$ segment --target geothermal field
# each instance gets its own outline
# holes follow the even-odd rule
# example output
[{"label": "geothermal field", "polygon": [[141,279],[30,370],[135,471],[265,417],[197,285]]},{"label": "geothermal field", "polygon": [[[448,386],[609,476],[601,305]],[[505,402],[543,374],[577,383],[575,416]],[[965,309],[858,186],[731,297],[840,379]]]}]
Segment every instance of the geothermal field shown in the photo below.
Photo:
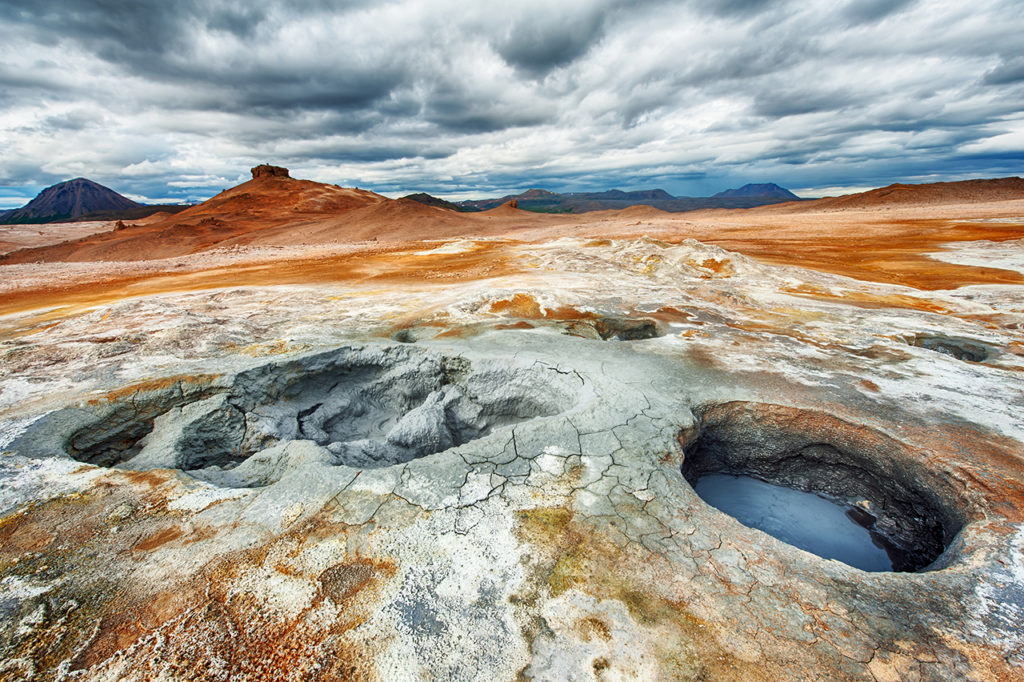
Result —
[{"label": "geothermal field", "polygon": [[260,166],[249,180],[189,209],[131,220],[0,226],[0,679],[9,680],[514,680],[1009,680],[1024,677],[1024,185],[1020,178],[890,187],[842,197],[741,209],[669,213],[647,206],[573,214],[530,213],[511,204],[472,214],[291,177],[282,168]]}]

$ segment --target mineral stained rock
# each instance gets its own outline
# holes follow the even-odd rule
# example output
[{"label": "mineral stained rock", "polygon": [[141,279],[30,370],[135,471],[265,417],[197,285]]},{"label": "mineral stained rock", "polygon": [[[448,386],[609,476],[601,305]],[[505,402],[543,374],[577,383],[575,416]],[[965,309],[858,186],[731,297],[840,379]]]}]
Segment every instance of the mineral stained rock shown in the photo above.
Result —
[{"label": "mineral stained rock", "polygon": [[283,167],[266,164],[262,164],[252,168],[251,170],[252,178],[255,179],[263,177],[278,177],[289,178],[290,176],[288,169]]},{"label": "mineral stained rock", "polygon": [[[3,265],[11,293],[0,330],[0,680],[290,679],[1009,680],[1024,675],[1024,380],[1024,298],[1005,270],[985,284],[933,290],[763,261],[693,239],[672,239],[666,227],[658,237],[561,235],[558,239],[464,238],[402,244],[347,244],[316,251],[245,247],[140,264],[68,263]],[[740,523],[700,500],[690,484],[708,471],[742,473],[846,501],[859,509],[900,570],[869,573],[810,554]],[[21,292],[50,279],[79,282],[75,295],[54,289],[44,306]],[[967,259],[990,247],[1006,264],[1018,262],[1009,244],[972,242]]]}]

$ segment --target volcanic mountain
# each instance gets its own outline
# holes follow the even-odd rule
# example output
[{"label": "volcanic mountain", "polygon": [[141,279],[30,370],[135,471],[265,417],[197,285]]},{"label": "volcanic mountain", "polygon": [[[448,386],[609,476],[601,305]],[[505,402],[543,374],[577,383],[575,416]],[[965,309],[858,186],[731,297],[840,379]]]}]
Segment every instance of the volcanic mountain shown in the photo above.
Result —
[{"label": "volcanic mountain", "polygon": [[87,214],[102,211],[122,210],[137,208],[141,205],[104,186],[84,178],[77,178],[51,186],[45,189],[24,207],[7,212],[0,217],[0,223],[11,224],[60,222],[75,219]]},{"label": "volcanic mountain", "polygon": [[747,184],[737,189],[730,189],[715,194],[710,198],[749,198],[753,197],[785,201],[789,201],[800,200],[797,196],[787,189],[773,183],[766,183],[762,184]]}]

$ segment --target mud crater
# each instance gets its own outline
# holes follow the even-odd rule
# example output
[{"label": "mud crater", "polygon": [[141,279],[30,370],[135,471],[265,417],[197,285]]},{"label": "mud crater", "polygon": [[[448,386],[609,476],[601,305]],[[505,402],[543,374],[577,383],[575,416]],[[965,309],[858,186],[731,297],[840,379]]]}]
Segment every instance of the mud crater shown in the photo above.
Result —
[{"label": "mud crater", "polygon": [[960,338],[934,334],[916,334],[909,341],[910,345],[922,348],[953,357],[958,360],[976,363],[984,362],[996,354],[993,348],[981,342]]},{"label": "mud crater", "polygon": [[620,317],[605,316],[591,319],[570,320],[564,324],[564,332],[569,335],[611,341],[633,341],[644,340],[661,337],[667,335],[667,326],[652,318]]},{"label": "mud crater", "polygon": [[[576,404],[581,380],[577,375],[541,363],[521,364],[499,360],[470,361],[461,356],[443,355],[406,345],[396,346],[346,348],[294,360],[267,364],[229,377],[221,386],[196,386],[185,380],[157,390],[133,392],[108,402],[56,411],[36,423],[14,445],[14,450],[27,455],[66,455],[88,464],[139,470],[167,468],[184,470],[213,482],[236,481],[233,485],[256,485],[271,482],[269,475],[251,475],[242,479],[218,477],[217,472],[252,465],[250,458],[280,469],[281,446],[303,440],[305,451],[328,463],[360,468],[376,468],[402,463],[474,441],[513,424],[561,413]],[[254,458],[256,453],[278,453]]]},{"label": "mud crater", "polygon": [[944,568],[956,557],[946,550],[966,521],[967,504],[940,473],[930,470],[922,454],[885,435],[819,412],[759,403],[736,402],[697,408],[698,426],[679,435],[685,454],[681,472],[691,487],[708,474],[747,476],[772,484],[816,494],[847,508],[850,519],[867,529],[875,543],[885,549],[895,571],[923,571]]}]

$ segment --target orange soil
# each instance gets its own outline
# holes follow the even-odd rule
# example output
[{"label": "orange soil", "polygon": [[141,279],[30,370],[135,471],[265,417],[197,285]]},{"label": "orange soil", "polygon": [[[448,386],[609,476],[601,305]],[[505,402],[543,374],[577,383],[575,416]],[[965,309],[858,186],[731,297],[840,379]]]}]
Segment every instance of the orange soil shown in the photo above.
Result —
[{"label": "orange soil", "polygon": [[833,209],[861,209],[879,207],[1003,201],[1017,199],[1024,195],[1024,179],[1017,177],[983,179],[954,182],[929,183],[920,185],[896,184],[846,196],[832,197],[796,204],[775,205],[786,211],[797,210],[819,211]]},{"label": "orange soil", "polygon": [[[490,241],[466,252],[417,255],[414,251],[436,247],[421,241],[473,236],[540,242],[565,236],[599,239],[650,236],[674,243],[692,237],[775,264],[799,266],[875,282],[894,283],[928,290],[952,288],[970,284],[1023,284],[1024,275],[1010,270],[949,264],[927,257],[949,243],[982,240],[1000,241],[1024,238],[1024,190],[1019,179],[884,189],[853,196],[841,206],[831,199],[742,210],[721,210],[671,214],[644,207],[570,215],[535,214],[505,206],[481,213],[458,213],[405,200],[392,200],[367,191],[286,178],[254,179],[178,214],[154,217],[122,230],[94,233],[66,242],[22,249],[0,257],[0,264],[63,261],[139,261],[187,255],[232,246],[283,246],[348,245],[347,252],[272,259],[262,255],[229,264],[211,256],[210,268],[175,270],[174,263],[143,274],[129,274],[117,262],[61,286],[32,280],[24,287],[7,290],[0,301],[0,315],[52,306],[91,307],[124,297],[224,287],[384,280],[395,283],[481,279],[525,270],[510,258],[501,241]],[[934,203],[944,190],[956,201],[966,196],[1012,198],[1008,200],[951,204],[899,202],[891,197],[909,193]],[[917,300],[865,300],[861,304],[919,307]],[[818,292],[793,292],[820,297]]]},{"label": "orange soil", "polygon": [[398,243],[386,248],[368,246],[362,250],[302,259],[252,261],[226,268],[215,267],[183,273],[170,271],[121,277],[113,271],[110,276],[82,282],[72,287],[34,287],[6,293],[0,303],[0,316],[53,306],[65,308],[40,315],[38,321],[65,316],[67,307],[85,309],[130,297],[231,287],[311,284],[348,282],[353,283],[383,280],[394,283],[415,283],[480,279],[520,272],[519,268],[501,253],[501,242],[493,242],[467,252],[418,255],[414,251],[429,246],[422,243]]},{"label": "orange soil", "polygon": [[946,244],[979,240],[1001,241],[1024,238],[1024,219],[1019,223],[956,222],[948,219],[886,217],[860,212],[851,212],[841,215],[805,214],[767,220],[750,215],[747,224],[734,225],[711,224],[693,237],[777,265],[794,265],[870,281],[904,285],[927,290],[944,289],[973,284],[1024,284],[1024,275],[1015,271],[953,264],[931,258],[926,254],[941,251]]}]

